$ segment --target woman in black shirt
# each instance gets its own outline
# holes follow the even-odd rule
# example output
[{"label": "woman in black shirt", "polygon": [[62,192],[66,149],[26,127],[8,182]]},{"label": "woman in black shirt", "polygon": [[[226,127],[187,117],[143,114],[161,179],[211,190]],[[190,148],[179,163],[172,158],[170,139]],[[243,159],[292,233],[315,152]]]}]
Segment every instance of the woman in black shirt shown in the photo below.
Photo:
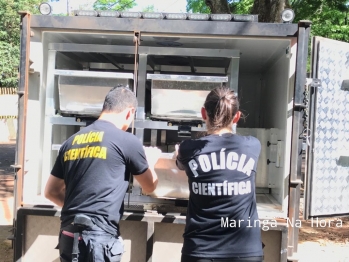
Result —
[{"label": "woman in black shirt", "polygon": [[237,123],[240,117],[239,104],[236,96],[233,91],[226,87],[217,87],[209,93],[201,112],[207,127],[207,135],[201,138],[185,140],[179,146],[177,158],[177,167],[185,171],[188,177],[190,192],[182,253],[182,262],[230,261],[234,262],[241,261],[263,261],[263,256],[261,233],[256,206],[255,185],[255,178],[257,163],[261,148],[259,140],[250,136],[241,136],[233,133],[233,124]]}]

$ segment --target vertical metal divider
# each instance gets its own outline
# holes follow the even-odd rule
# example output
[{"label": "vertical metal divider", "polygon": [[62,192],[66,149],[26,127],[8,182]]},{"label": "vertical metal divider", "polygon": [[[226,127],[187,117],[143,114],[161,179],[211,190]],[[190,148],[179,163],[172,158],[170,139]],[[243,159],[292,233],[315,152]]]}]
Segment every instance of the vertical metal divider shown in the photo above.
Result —
[{"label": "vertical metal divider", "polygon": [[288,261],[287,260],[287,251],[288,243],[287,239],[288,233],[288,228],[286,225],[283,230],[281,232],[281,247],[280,258],[280,262]]},{"label": "vertical metal divider", "polygon": [[[132,134],[136,130],[135,134],[140,141],[144,144],[144,128],[135,128],[135,120],[138,119],[145,120],[145,100],[147,68],[147,55],[143,54],[139,54],[139,50],[140,40],[141,35],[140,32],[135,32],[134,40],[135,46],[135,57],[134,80],[134,88],[135,94],[137,98],[138,104],[137,112],[132,122]],[[147,231],[146,254],[146,262],[152,262],[152,258],[154,242],[154,234],[155,226],[153,221],[147,221]],[[140,195],[141,191],[139,185],[132,185],[132,194],[136,194]],[[131,186],[132,174],[130,174],[129,182],[128,203],[128,207],[129,207],[131,192],[130,193]],[[142,73],[139,78],[139,70]]]},{"label": "vertical metal divider", "polygon": [[[240,54],[239,57],[230,57],[230,62],[229,66],[227,70],[228,80],[228,87],[232,90],[233,90],[236,96],[238,97],[239,89],[238,91],[239,75],[239,64]],[[237,125],[236,123],[232,125],[234,135],[236,133]]]},{"label": "vertical metal divider", "polygon": [[[309,219],[311,214],[311,192],[312,186],[311,182],[313,170],[313,148],[315,140],[315,125],[316,117],[315,110],[316,112],[317,92],[317,88],[310,85],[309,94],[309,115],[308,124],[311,134],[309,143],[306,154],[306,165],[304,181],[305,181],[304,191],[304,204],[303,219]],[[311,73],[311,78],[315,79],[318,78],[319,41],[318,37],[313,37],[312,42]]]},{"label": "vertical metal divider", "polygon": [[[302,117],[304,92],[306,81],[306,71],[308,52],[308,43],[310,32],[311,21],[300,21],[298,25],[297,46],[296,71],[295,78],[294,101],[292,132],[291,157],[289,180],[289,194],[288,217],[292,223],[296,223],[296,221],[299,217],[300,191],[302,182],[301,177],[302,155],[302,139],[301,135],[303,131]],[[299,228],[296,226],[290,226],[288,233],[288,240],[287,257],[288,261],[297,261],[297,257],[294,256],[298,249],[298,244]]]},{"label": "vertical metal divider", "polygon": [[16,233],[15,237],[14,254],[14,261],[17,262],[22,261],[22,257],[24,253],[24,249],[25,247],[24,242],[25,220],[26,216],[25,215],[24,209],[19,209],[18,212],[16,220]]},{"label": "vertical metal divider", "polygon": [[306,167],[305,185],[304,204],[303,218],[308,220],[311,216],[311,200],[312,184],[313,164],[314,156],[313,151],[315,140],[315,131],[316,127],[315,123],[316,119],[317,95],[318,88],[315,86],[310,86],[310,91],[309,89],[310,94],[309,117],[309,128],[311,131],[311,135],[307,152],[306,161],[307,162]]},{"label": "vertical metal divider", "polygon": [[233,90],[236,95],[238,96],[238,88],[239,70],[239,57],[230,57],[230,61],[231,60],[227,71],[229,88]]},{"label": "vertical metal divider", "polygon": [[21,17],[20,54],[19,81],[17,95],[18,93],[18,124],[17,133],[16,150],[15,163],[12,167],[15,169],[14,190],[14,211],[13,226],[15,241],[14,255],[16,260],[21,258],[23,253],[23,228],[22,226],[24,222],[21,217],[17,218],[18,209],[22,206],[23,192],[24,169],[25,163],[25,153],[26,131],[27,107],[28,94],[29,90],[28,86],[29,82],[29,69],[30,65],[29,61],[30,57],[31,17],[31,13],[22,12],[24,13],[20,13]]},{"label": "vertical metal divider", "polygon": [[[147,71],[147,54],[138,54],[138,76],[137,81],[138,79],[137,88],[137,96],[138,106],[135,118],[135,121],[141,121],[145,120],[145,98]],[[143,145],[144,142],[144,126],[140,127],[135,124],[135,133],[136,137],[140,140]],[[141,188],[140,188],[138,183],[135,181],[132,188],[132,195],[138,195],[138,197],[141,193]]]},{"label": "vertical metal divider", "polygon": [[158,130],[154,129],[152,129],[151,132],[151,146],[156,146],[157,142],[158,132]]},{"label": "vertical metal divider", "polygon": [[46,90],[45,95],[45,103],[43,115],[44,117],[44,128],[42,149],[42,153],[43,159],[42,158],[41,187],[41,193],[43,193],[46,182],[46,178],[50,175],[52,150],[52,138],[53,124],[51,123],[51,119],[55,113],[54,91],[55,77],[54,70],[55,72],[56,58],[56,50],[49,50],[48,53],[47,74],[45,90]]},{"label": "vertical metal divider", "polygon": [[[135,45],[135,50],[134,55],[135,53],[134,71],[134,79],[133,90],[137,98],[138,86],[138,72],[139,54],[138,56],[140,41],[140,32],[134,32],[134,37],[133,41]],[[132,132],[134,135],[134,125],[135,119],[133,119],[132,124]]]},{"label": "vertical metal divider", "polygon": [[155,222],[150,220],[148,221],[147,222],[147,234],[146,251],[146,262],[152,262],[153,249],[154,245],[154,240],[155,226]]},{"label": "vertical metal divider", "polygon": [[[138,54],[140,42],[140,32],[134,32],[134,36],[133,40],[135,47],[135,51],[134,53],[135,57],[134,66],[134,77],[133,75],[134,81],[133,86],[133,90],[137,98],[138,79],[138,63],[139,59]],[[130,207],[130,199],[132,186],[131,185],[132,179],[132,175],[130,172],[129,176],[128,197],[128,201],[127,206]],[[135,115],[132,122],[131,134],[135,134],[134,129],[135,131]]]}]

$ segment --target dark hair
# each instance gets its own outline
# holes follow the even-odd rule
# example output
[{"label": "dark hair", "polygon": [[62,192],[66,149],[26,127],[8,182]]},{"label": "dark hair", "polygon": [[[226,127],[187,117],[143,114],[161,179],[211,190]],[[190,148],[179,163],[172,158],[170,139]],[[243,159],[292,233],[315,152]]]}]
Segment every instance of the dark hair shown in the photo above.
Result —
[{"label": "dark hair", "polygon": [[135,95],[128,87],[121,85],[117,85],[117,86],[111,89],[106,96],[104,102],[102,112],[110,112],[119,113],[126,109],[126,108],[131,107],[137,108],[138,102],[137,104],[137,99]]},{"label": "dark hair", "polygon": [[236,95],[233,90],[232,90],[227,87],[223,86],[224,87],[218,87],[212,90],[207,96],[205,101],[204,106],[206,110],[208,119],[207,128],[210,131],[215,131],[230,126],[233,120],[235,115],[239,110],[239,102]]}]

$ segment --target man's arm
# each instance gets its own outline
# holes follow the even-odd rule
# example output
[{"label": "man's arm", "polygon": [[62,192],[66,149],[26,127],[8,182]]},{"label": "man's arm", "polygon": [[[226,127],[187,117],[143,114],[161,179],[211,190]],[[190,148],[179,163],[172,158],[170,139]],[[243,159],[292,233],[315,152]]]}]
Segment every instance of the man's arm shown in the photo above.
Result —
[{"label": "man's arm", "polygon": [[145,193],[151,193],[155,190],[157,186],[158,180],[157,174],[155,173],[154,168],[148,168],[145,172],[139,175],[135,175],[134,177],[138,182],[142,188],[142,189],[144,192]]},{"label": "man's arm", "polygon": [[154,167],[160,156],[161,152],[162,151],[155,147],[144,147],[140,142],[136,136],[130,134],[124,137],[126,138],[123,140],[122,149],[126,162],[126,166],[130,172],[138,182],[142,188],[145,193],[149,193],[153,192],[156,188],[158,182],[158,178],[155,172]]},{"label": "man's arm", "polygon": [[141,186],[143,191],[146,193],[150,193],[154,191],[156,188],[158,182],[158,178],[156,173],[155,170],[155,165],[157,162],[160,156],[161,152],[162,151],[155,147],[143,147],[146,157],[147,162],[149,167],[144,173],[137,175],[134,176]]},{"label": "man's arm", "polygon": [[64,180],[56,177],[52,175],[51,174],[46,184],[45,190],[44,193],[45,197],[60,207],[63,207],[64,203],[65,195],[65,185]]}]

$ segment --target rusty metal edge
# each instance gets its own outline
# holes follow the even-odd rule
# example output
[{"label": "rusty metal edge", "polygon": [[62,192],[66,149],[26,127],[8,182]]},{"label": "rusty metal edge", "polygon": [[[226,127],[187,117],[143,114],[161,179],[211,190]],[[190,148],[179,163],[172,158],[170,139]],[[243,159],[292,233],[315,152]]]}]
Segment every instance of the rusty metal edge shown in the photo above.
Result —
[{"label": "rusty metal edge", "polygon": [[220,37],[228,36],[265,37],[291,37],[297,35],[297,24],[275,23],[260,23],[242,22],[208,21],[171,20],[164,20],[125,18],[103,17],[79,16],[53,16],[33,15],[32,20],[32,28],[36,28],[51,31],[62,31],[67,30],[71,31],[100,32],[126,32],[139,31],[145,34],[149,33],[178,35],[208,35]]},{"label": "rusty metal edge", "polygon": [[29,62],[30,42],[30,31],[31,14],[28,12],[18,12],[21,16],[20,57],[19,77],[18,92],[18,121],[16,151],[16,155],[14,169],[15,167],[14,204],[14,211],[13,228],[15,237],[14,254],[14,261],[17,261],[21,259],[23,252],[23,245],[17,246],[17,239],[22,241],[22,234],[21,225],[17,223],[17,212],[22,203],[23,193],[23,181],[24,177],[25,155],[26,129],[27,112],[29,72],[30,60]]},{"label": "rusty metal edge", "polygon": [[[291,152],[291,158],[289,180],[289,194],[288,215],[289,221],[295,221],[299,219],[300,191],[302,183],[301,176],[302,154],[302,140],[300,135],[303,129],[302,122],[302,110],[295,105],[302,104],[304,97],[304,89],[306,82],[306,72],[308,53],[308,45],[310,34],[310,22],[306,21],[300,21],[298,27],[297,48],[296,69],[295,80],[293,114],[292,133]],[[287,261],[297,261],[295,255],[298,250],[299,227],[291,227],[288,232]]]}]

